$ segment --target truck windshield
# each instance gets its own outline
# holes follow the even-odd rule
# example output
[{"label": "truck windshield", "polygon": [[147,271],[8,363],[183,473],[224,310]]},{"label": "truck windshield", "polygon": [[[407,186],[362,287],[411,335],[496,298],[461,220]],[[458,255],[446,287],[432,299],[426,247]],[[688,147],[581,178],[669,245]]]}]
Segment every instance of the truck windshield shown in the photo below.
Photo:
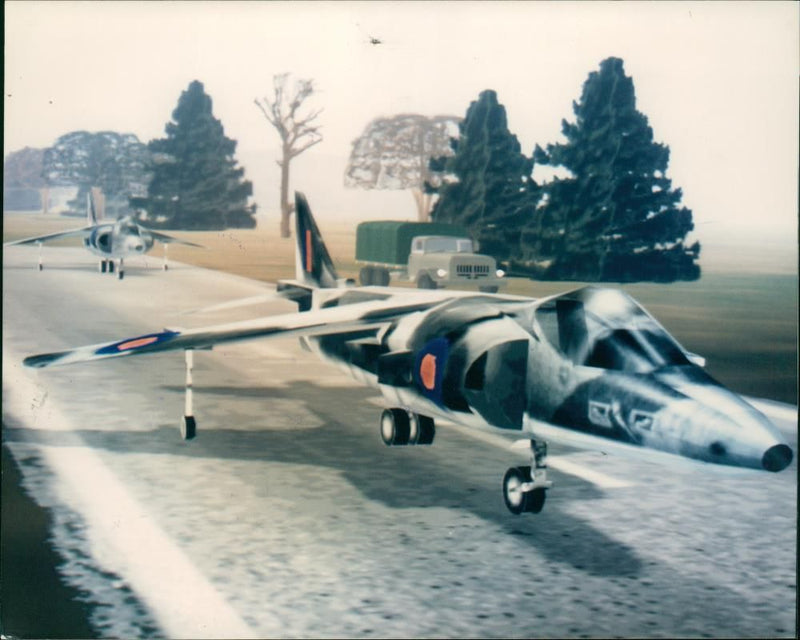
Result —
[{"label": "truck windshield", "polygon": [[547,302],[536,310],[536,319],[547,340],[577,365],[639,373],[648,373],[664,366],[689,364],[685,354],[673,338],[629,296],[618,290],[587,287]]},{"label": "truck windshield", "polygon": [[424,239],[422,243],[415,243],[414,247],[420,246],[425,253],[440,253],[444,252],[449,253],[472,253],[473,249],[471,240],[466,238],[449,237],[441,236],[431,236]]}]

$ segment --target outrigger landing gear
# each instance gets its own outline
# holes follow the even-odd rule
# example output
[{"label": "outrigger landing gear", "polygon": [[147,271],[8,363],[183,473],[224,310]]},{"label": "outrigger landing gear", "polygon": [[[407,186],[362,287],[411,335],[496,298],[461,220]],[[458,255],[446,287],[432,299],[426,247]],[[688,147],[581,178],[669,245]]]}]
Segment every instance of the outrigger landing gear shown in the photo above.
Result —
[{"label": "outrigger landing gear", "polygon": [[[121,258],[119,259],[118,272],[118,279],[121,280],[125,277],[124,276],[123,259]],[[113,272],[113,268],[111,271]],[[113,260],[112,263],[113,265]]]},{"label": "outrigger landing gear", "polygon": [[185,387],[185,409],[181,424],[181,435],[184,440],[192,440],[196,435],[196,422],[193,413],[193,382],[192,378],[193,360],[193,349],[185,349],[186,378]]},{"label": "outrigger landing gear", "polygon": [[42,251],[42,246],[43,246],[41,242],[38,243],[38,247],[39,251],[38,256],[38,270],[41,271],[43,270]]},{"label": "outrigger landing gear", "polygon": [[163,245],[164,249],[163,262],[163,270],[166,271],[168,270],[168,244],[164,243]]},{"label": "outrigger landing gear", "polygon": [[510,512],[516,515],[525,512],[538,513],[542,510],[546,497],[546,491],[553,483],[547,480],[547,468],[546,464],[547,446],[545,442],[541,442],[531,439],[530,444],[532,466],[513,467],[507,470],[503,480],[503,495],[505,503]]},{"label": "outrigger landing gear", "polygon": [[432,418],[407,411],[401,408],[391,408],[383,411],[380,423],[380,431],[383,442],[388,446],[417,445],[431,445],[435,436],[435,424]]}]

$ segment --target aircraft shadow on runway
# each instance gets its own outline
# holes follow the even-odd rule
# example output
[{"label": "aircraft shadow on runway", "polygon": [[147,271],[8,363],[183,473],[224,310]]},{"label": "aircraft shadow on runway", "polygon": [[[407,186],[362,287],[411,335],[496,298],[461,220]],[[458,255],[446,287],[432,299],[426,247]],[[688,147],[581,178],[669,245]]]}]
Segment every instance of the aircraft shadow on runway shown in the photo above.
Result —
[{"label": "aircraft shadow on runway", "polygon": [[[8,421],[3,430],[6,441],[42,442],[52,446],[74,446],[74,435],[78,435],[89,447],[111,451],[272,462],[319,467],[333,470],[369,499],[394,509],[445,508],[463,510],[490,522],[526,542],[550,561],[567,564],[593,575],[637,577],[643,569],[642,560],[627,546],[559,507],[559,501],[600,499],[604,493],[585,481],[555,473],[561,492],[554,493],[542,514],[523,518],[506,512],[499,485],[506,468],[514,463],[513,454],[471,439],[445,427],[440,429],[435,443],[429,447],[385,447],[378,434],[379,408],[364,401],[370,392],[362,388],[324,388],[307,382],[296,382],[283,387],[195,386],[200,396],[224,395],[258,399],[267,404],[271,398],[301,402],[315,415],[315,427],[302,426],[279,429],[265,424],[259,429],[257,414],[232,411],[228,402],[204,409],[196,441],[182,442],[176,425],[161,425],[153,431],[81,430],[70,432],[23,429]],[[329,418],[331,397],[340,405],[352,407],[353,420],[346,424]],[[183,393],[183,387],[163,386],[163,390]],[[240,426],[236,430],[218,427],[232,422]]]}]

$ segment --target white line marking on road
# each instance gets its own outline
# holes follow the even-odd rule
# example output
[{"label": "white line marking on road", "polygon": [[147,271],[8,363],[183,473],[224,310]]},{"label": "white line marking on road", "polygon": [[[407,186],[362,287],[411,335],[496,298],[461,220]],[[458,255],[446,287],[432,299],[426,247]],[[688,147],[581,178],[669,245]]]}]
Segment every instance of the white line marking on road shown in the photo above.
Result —
[{"label": "white line marking on road", "polygon": [[[60,492],[70,505],[86,519],[91,551],[101,565],[124,577],[142,600],[153,612],[167,637],[220,638],[252,638],[259,637],[196,567],[173,540],[169,538],[92,449],[82,445],[76,434],[75,446],[41,447],[42,455],[56,475]],[[14,415],[28,427],[71,432],[73,427],[55,405],[42,385],[23,369],[20,357],[3,349],[3,382],[9,390],[5,397],[9,405],[3,409]],[[280,634],[281,628],[276,619],[269,635]]]}]

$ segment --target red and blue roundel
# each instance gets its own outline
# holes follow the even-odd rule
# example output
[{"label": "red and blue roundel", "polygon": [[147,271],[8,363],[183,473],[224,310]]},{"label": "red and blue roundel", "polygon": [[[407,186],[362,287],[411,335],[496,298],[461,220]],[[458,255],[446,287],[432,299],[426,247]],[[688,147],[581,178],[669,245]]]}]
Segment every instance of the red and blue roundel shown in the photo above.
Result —
[{"label": "red and blue roundel", "polygon": [[423,395],[440,405],[442,404],[442,385],[447,358],[449,354],[449,341],[445,338],[435,338],[426,343],[416,356],[413,374],[414,380]]},{"label": "red and blue roundel", "polygon": [[112,354],[140,349],[149,346],[169,340],[179,335],[179,332],[167,330],[159,333],[149,334],[124,340],[103,347],[94,352],[98,355]]}]

